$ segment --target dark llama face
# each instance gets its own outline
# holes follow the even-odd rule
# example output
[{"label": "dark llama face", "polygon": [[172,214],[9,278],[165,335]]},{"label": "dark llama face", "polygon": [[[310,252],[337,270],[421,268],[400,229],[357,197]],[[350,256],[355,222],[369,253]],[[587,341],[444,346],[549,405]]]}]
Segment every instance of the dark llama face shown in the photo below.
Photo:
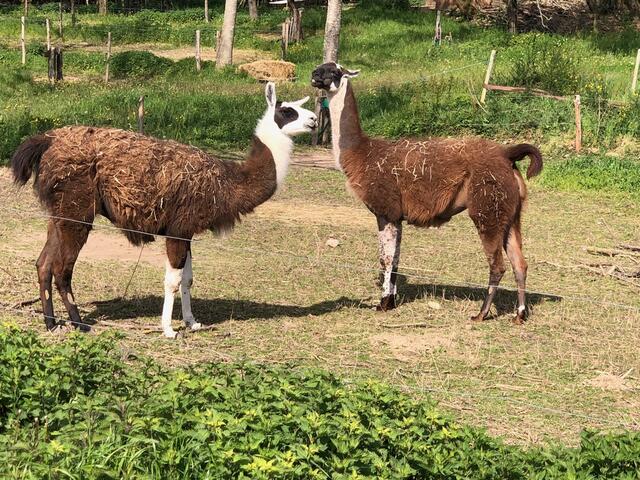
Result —
[{"label": "dark llama face", "polygon": [[346,69],[339,64],[332,62],[328,62],[317,67],[312,73],[312,77],[311,82],[314,87],[328,91],[333,92],[337,91],[343,77],[352,78],[359,74],[359,70],[353,71]]}]

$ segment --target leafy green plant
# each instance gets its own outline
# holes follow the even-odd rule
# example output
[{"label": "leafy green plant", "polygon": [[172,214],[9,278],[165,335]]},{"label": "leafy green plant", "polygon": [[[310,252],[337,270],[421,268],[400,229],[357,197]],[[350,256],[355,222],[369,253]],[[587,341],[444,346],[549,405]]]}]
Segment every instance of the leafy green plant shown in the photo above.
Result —
[{"label": "leafy green plant", "polygon": [[607,434],[586,431],[577,450],[556,445],[531,449],[507,445],[478,429],[459,424],[439,412],[431,402],[418,402],[375,380],[353,384],[316,370],[237,364],[211,364],[168,371],[142,359],[123,360],[115,336],[72,336],[57,344],[44,344],[34,333],[6,326],[0,328],[0,461],[0,476],[14,478],[255,478],[259,479],[362,478],[576,478],[586,479],[594,475],[610,478],[633,478],[640,467],[640,433]]},{"label": "leafy green plant", "polygon": [[150,52],[144,51],[125,51],[113,55],[111,62],[111,70],[113,73],[113,78],[148,78],[160,75],[166,71],[173,63],[171,60],[157,56]]}]

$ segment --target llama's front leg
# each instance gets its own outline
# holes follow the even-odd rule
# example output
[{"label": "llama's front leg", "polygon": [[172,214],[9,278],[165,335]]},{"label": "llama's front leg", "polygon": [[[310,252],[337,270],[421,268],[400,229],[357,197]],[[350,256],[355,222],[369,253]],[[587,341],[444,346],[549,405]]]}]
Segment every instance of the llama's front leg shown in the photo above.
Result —
[{"label": "llama's front leg", "polygon": [[400,249],[402,234],[402,225],[401,221],[393,222],[389,222],[384,217],[377,216],[380,257],[380,262],[382,270],[383,282],[383,292],[381,300],[377,310],[382,311],[390,310],[396,307],[395,299],[397,288],[397,274],[400,255]]},{"label": "llama's front leg", "polygon": [[171,325],[173,308],[175,295],[178,291],[182,280],[182,268],[174,268],[171,264],[171,260],[168,259],[166,263],[166,268],[164,284],[164,291],[165,295],[162,314],[162,327],[164,336],[168,338],[174,338],[177,336],[177,332],[173,330]]},{"label": "llama's front leg", "polygon": [[183,270],[180,292],[181,292],[181,301],[183,320],[188,328],[192,330],[198,330],[202,327],[201,323],[197,322],[192,314],[190,290],[193,282],[192,259],[191,253],[189,249]]}]

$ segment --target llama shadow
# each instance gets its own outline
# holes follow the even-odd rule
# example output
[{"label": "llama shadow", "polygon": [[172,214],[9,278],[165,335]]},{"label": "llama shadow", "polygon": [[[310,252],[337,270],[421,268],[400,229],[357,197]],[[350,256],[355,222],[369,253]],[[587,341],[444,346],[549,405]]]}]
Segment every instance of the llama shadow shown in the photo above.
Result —
[{"label": "llama shadow", "polygon": [[[460,286],[430,283],[420,284],[409,284],[399,278],[398,291],[400,299],[400,304],[423,300],[426,296],[438,299],[455,300],[465,299],[481,303],[484,299],[488,289],[480,287]],[[505,314],[510,314],[514,312],[517,304],[517,292],[510,290],[498,290],[493,304],[497,312],[498,316]],[[557,302],[562,300],[561,296],[532,293],[527,293],[526,299],[527,309],[530,310],[532,306],[540,304],[547,301],[552,301]],[[492,314],[487,318],[492,318]]]},{"label": "llama shadow", "polygon": [[[343,296],[336,299],[323,301],[309,306],[283,305],[252,301],[244,299],[206,299],[192,298],[192,310],[197,320],[205,325],[217,324],[231,319],[238,320],[267,320],[280,317],[294,317],[317,316],[336,311],[359,304],[361,301]],[[117,298],[104,301],[92,302],[86,305],[96,307],[93,311],[84,316],[83,321],[89,324],[93,324],[100,319],[117,320],[128,320],[143,317],[155,316],[160,317],[162,310],[164,298],[155,294],[127,299]],[[181,319],[180,301],[176,299],[173,314],[173,319]]]}]

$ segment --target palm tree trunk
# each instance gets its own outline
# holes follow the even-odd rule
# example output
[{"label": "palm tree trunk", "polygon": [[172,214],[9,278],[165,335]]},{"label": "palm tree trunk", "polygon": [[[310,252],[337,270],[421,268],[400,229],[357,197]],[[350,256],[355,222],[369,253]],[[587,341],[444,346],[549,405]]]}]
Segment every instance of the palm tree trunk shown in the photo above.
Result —
[{"label": "palm tree trunk", "polygon": [[323,58],[324,63],[329,62],[337,62],[338,54],[341,19],[341,0],[328,0],[328,4],[325,31]]},{"label": "palm tree trunk", "polygon": [[219,49],[216,53],[216,68],[222,68],[228,65],[232,64],[232,57],[234,37],[235,24],[237,8],[237,0],[226,0],[222,30]]}]

